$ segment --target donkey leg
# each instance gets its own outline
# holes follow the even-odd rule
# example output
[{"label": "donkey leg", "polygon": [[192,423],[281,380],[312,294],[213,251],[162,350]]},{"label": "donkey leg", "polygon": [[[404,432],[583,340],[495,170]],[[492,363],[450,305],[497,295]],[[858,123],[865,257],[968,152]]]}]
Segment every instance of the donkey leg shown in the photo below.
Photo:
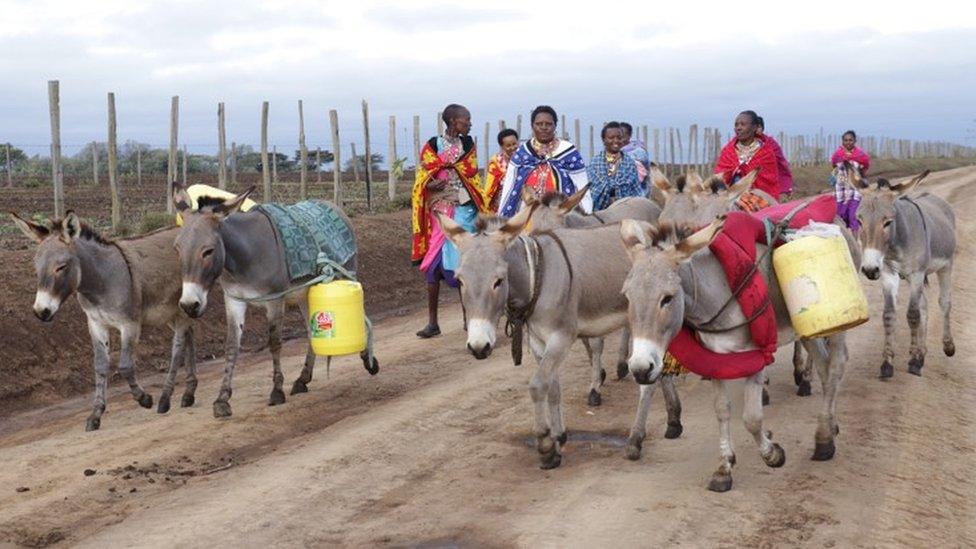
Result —
[{"label": "donkey leg", "polygon": [[815,436],[815,450],[812,459],[816,461],[826,461],[832,459],[835,452],[835,436],[840,432],[836,419],[836,398],[843,376],[848,357],[845,334],[841,333],[829,337],[826,341],[821,340],[826,347],[827,353],[826,360],[817,362],[823,383],[823,400],[821,412],[818,416],[818,425]]},{"label": "donkey leg", "polygon": [[811,381],[813,366],[812,360],[807,352],[807,357],[804,357],[804,349],[801,341],[796,341],[794,344],[793,362],[794,366],[794,380],[797,386],[797,396],[810,396],[812,393]]},{"label": "donkey leg", "polygon": [[588,395],[588,406],[601,406],[602,400],[599,390],[606,376],[606,372],[602,367],[602,355],[604,348],[604,338],[581,338],[585,348],[586,348],[591,365],[591,383]]},{"label": "donkey leg", "polygon": [[316,356],[311,347],[311,341],[312,335],[310,326],[308,322],[308,307],[307,300],[301,299],[299,302],[299,306],[305,326],[307,337],[309,342],[304,364],[304,366],[299,376],[294,382],[290,394],[293,395],[308,392],[307,385],[312,379]]},{"label": "donkey leg", "polygon": [[213,402],[213,413],[215,418],[228,417],[232,415],[232,410],[229,401],[232,394],[232,385],[234,371],[240,350],[240,341],[244,326],[246,309],[246,303],[231,298],[224,292],[227,331],[225,343],[225,369],[217,399]]},{"label": "donkey leg", "polygon": [[781,446],[771,441],[771,433],[763,429],[762,380],[766,377],[760,372],[746,379],[744,389],[743,421],[746,428],[753,436],[759,449],[760,455],[765,463],[772,468],[781,467],[785,462],[785,452]]},{"label": "donkey leg", "polygon": [[184,391],[181,401],[181,407],[192,407],[195,401],[195,394],[198,384],[198,380],[196,372],[196,352],[193,325],[189,325],[186,330],[185,339],[184,364],[187,371]]},{"label": "donkey leg", "polygon": [[715,396],[714,407],[719,424],[720,444],[720,466],[713,474],[708,486],[709,491],[724,492],[730,490],[732,486],[732,468],[736,461],[730,433],[731,403],[726,382],[722,380],[713,379],[712,383],[715,390]]},{"label": "donkey leg", "polygon": [[174,390],[177,372],[181,363],[184,362],[184,349],[186,325],[182,322],[176,322],[173,327],[174,332],[172,340],[170,365],[164,382],[164,386],[159,398],[157,406],[157,413],[164,414],[170,410],[171,402],[171,396]]},{"label": "donkey leg", "polygon": [[285,305],[284,300],[278,300],[266,304],[266,310],[269,327],[269,348],[272,356],[273,372],[273,388],[269,398],[269,406],[281,404],[285,402],[285,395],[283,391],[283,384],[284,378],[281,366],[280,356],[282,344],[281,339],[281,334],[283,326],[283,320]]},{"label": "donkey leg", "polygon": [[621,337],[619,347],[617,367],[617,376],[618,380],[625,378],[629,372],[629,367],[627,361],[630,351],[630,344],[631,334],[629,326],[626,323],[621,332]]},{"label": "donkey leg", "polygon": [[943,348],[945,355],[950,357],[955,354],[955,347],[953,338],[951,332],[950,317],[951,307],[951,291],[952,263],[937,272],[940,293],[939,298],[939,303],[943,316],[943,321],[942,325],[943,331]]},{"label": "donkey leg", "polygon": [[537,447],[543,469],[551,469],[559,466],[561,462],[559,439],[564,438],[561,411],[558,400],[561,396],[557,378],[553,390],[554,371],[562,361],[572,342],[571,338],[555,332],[544,343],[531,336],[530,343],[534,348],[533,352],[539,357],[539,366],[529,385],[529,391],[535,407]]},{"label": "donkey leg", "polygon": [[881,278],[883,290],[884,306],[883,320],[885,335],[883,358],[880,375],[881,378],[889,378],[893,376],[894,344],[894,339],[896,327],[896,305],[900,279],[897,273],[883,266],[881,270]]},{"label": "donkey leg", "polygon": [[651,404],[653,394],[659,384],[655,384],[639,385],[639,399],[636,416],[629,435],[626,450],[626,458],[632,460],[637,460],[641,456],[642,444],[646,437],[646,423],[648,414]]},{"label": "donkey leg", "polygon": [[109,347],[109,333],[107,327],[102,324],[96,323],[89,320],[89,328],[93,351],[93,367],[95,375],[95,392],[92,412],[86,421],[86,431],[93,431],[100,428],[100,419],[106,408],[106,396],[108,375],[110,370]]},{"label": "donkey leg", "polygon": [[683,427],[681,423],[681,415],[682,409],[679,395],[676,388],[676,375],[662,375],[661,384],[666,406],[668,418],[665,438],[670,439],[678,438],[683,433]]},{"label": "donkey leg", "polygon": [[910,291],[910,298],[907,313],[907,318],[911,335],[908,369],[909,373],[920,376],[921,370],[924,365],[925,349],[926,345],[925,340],[925,326],[927,318],[927,303],[924,291],[925,273],[914,273],[909,277]]},{"label": "donkey leg", "polygon": [[766,406],[770,404],[770,397],[768,391],[769,379],[767,371],[764,369],[759,373],[761,374],[762,386],[761,397],[763,406]]},{"label": "donkey leg", "polygon": [[126,379],[133,397],[143,408],[152,408],[153,398],[141,388],[136,379],[134,359],[135,346],[138,344],[140,333],[140,327],[136,325],[121,328],[120,332],[121,340],[119,372]]}]

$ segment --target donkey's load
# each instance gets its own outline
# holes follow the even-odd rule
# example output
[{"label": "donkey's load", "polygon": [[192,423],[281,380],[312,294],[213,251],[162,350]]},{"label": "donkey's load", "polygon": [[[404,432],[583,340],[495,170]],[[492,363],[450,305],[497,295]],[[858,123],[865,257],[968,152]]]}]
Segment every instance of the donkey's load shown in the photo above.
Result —
[{"label": "donkey's load", "polygon": [[[773,265],[789,314],[792,326],[799,336],[805,338],[821,338],[860,325],[869,319],[867,299],[862,287],[847,243],[839,231],[814,233],[803,229],[797,234],[797,238],[777,248],[773,254]],[[814,226],[825,226],[821,224],[810,224]],[[826,228],[837,228],[829,224]]]},{"label": "donkey's load", "polygon": [[361,284],[350,280],[336,280],[331,282],[316,284],[310,287],[308,294],[309,328],[312,349],[317,355],[324,356],[344,355],[362,352],[366,347],[367,341],[364,306],[364,296]]},{"label": "donkey's load", "polygon": [[[201,184],[195,184],[190,186],[186,189],[186,193],[190,200],[189,207],[193,210],[198,210],[203,205],[219,203],[237,196],[233,193],[209,185]],[[256,206],[257,202],[248,198],[242,204],[240,210],[245,212],[250,210]],[[181,214],[177,211],[176,216],[176,226],[183,226],[183,219]]]}]

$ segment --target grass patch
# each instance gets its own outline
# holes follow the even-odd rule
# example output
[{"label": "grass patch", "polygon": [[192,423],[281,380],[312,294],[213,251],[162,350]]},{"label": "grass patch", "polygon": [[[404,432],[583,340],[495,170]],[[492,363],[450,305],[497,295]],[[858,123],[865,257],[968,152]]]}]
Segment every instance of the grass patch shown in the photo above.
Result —
[{"label": "grass patch", "polygon": [[145,234],[162,228],[171,226],[175,224],[175,220],[174,215],[163,212],[145,212],[139,221],[138,228],[139,234]]}]

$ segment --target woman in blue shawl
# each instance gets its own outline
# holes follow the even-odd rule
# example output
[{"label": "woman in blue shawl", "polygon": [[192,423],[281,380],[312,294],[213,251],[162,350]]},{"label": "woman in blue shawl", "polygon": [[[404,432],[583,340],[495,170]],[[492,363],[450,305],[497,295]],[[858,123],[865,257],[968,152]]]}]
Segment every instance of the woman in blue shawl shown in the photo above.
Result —
[{"label": "woman in blue shawl", "polygon": [[601,137],[605,148],[593,158],[587,170],[594,211],[605,209],[618,199],[631,196],[644,196],[644,190],[641,186],[637,163],[632,157],[621,150],[624,143],[624,131],[620,122],[609,122],[601,129]]}]

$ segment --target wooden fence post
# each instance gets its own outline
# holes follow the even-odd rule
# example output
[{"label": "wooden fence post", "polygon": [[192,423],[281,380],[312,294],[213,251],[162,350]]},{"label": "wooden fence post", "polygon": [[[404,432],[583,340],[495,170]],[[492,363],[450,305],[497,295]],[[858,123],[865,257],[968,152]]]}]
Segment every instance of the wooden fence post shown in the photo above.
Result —
[{"label": "wooden fence post", "polygon": [[279,184],[277,165],[277,152],[276,145],[273,145],[272,148],[271,162],[272,168],[272,184],[275,185]]},{"label": "wooden fence post", "polygon": [[568,140],[569,136],[566,119],[566,115],[564,113],[561,117],[560,128],[561,126],[561,138],[564,140]]},{"label": "wooden fence post", "polygon": [[592,124],[589,127],[589,157],[590,159],[594,158],[596,154],[595,147],[595,130]]},{"label": "wooden fence post", "polygon": [[518,133],[520,141],[522,138],[522,116],[523,115],[519,114],[516,117],[516,132]]},{"label": "wooden fence post", "polygon": [[362,106],[364,130],[365,152],[366,189],[367,209],[372,211],[372,198],[371,189],[372,175],[371,148],[369,132],[369,128],[368,105],[366,101],[362,99]]},{"label": "wooden fence post", "polygon": [[268,117],[269,105],[268,101],[264,101],[262,105],[261,130],[261,150],[262,172],[263,196],[263,201],[267,202],[271,202],[271,191],[272,193],[268,149]]},{"label": "wooden fence post", "polygon": [[230,167],[230,182],[232,186],[236,186],[237,182],[237,158],[238,154],[237,151],[236,142],[232,142],[231,146]]},{"label": "wooden fence post", "polygon": [[113,231],[117,231],[120,223],[120,200],[117,177],[117,155],[116,114],[114,93],[108,93],[107,99],[108,111],[107,145],[108,161],[108,176],[110,189],[111,211],[111,220]]},{"label": "wooden fence post", "polygon": [[63,174],[61,163],[60,122],[59,89],[59,80],[48,81],[50,123],[51,131],[51,146],[52,178],[54,194],[54,209],[55,217],[61,218],[64,214],[64,203]]},{"label": "wooden fence post", "polygon": [[652,160],[656,163],[660,164],[662,160],[660,156],[660,129],[654,127],[653,132],[653,156]]},{"label": "wooden fence post", "polygon": [[581,148],[582,145],[580,140],[581,138],[581,128],[580,121],[577,117],[574,120],[574,145]]},{"label": "wooden fence post", "polygon": [[443,111],[438,111],[436,121],[437,135],[443,135],[444,131]]},{"label": "wooden fence post", "polygon": [[420,115],[413,115],[413,130],[414,152],[414,158],[415,162],[419,163],[420,154],[421,148],[420,125]]},{"label": "wooden fence post", "polygon": [[91,145],[92,159],[93,181],[93,185],[97,187],[99,183],[98,155],[97,141],[92,141]]},{"label": "wooden fence post", "polygon": [[321,151],[321,147],[317,147],[316,152],[316,185],[321,187],[322,180],[321,176],[322,172]]},{"label": "wooden fence post", "polygon": [[358,161],[358,157],[356,151],[355,143],[350,143],[351,151],[351,155],[354,179],[354,182],[357,187],[360,183]]},{"label": "wooden fence post", "polygon": [[674,128],[668,127],[669,141],[669,145],[670,159],[668,172],[669,176],[674,174],[675,164],[675,154],[674,150],[675,138],[675,132]]},{"label": "wooden fence post", "polygon": [[137,148],[137,185],[141,186],[142,182],[142,173],[141,152],[141,148]]},{"label": "wooden fence post", "polygon": [[225,107],[223,102],[218,102],[218,187],[221,189],[227,189],[227,169],[226,146],[225,117]]},{"label": "wooden fence post", "polygon": [[641,135],[643,144],[645,148],[645,150],[648,145],[648,126],[646,125],[642,125],[641,128]]},{"label": "wooden fence post", "polygon": [[490,137],[490,123],[486,121],[484,131],[484,146],[485,154],[482,167],[483,175],[482,173],[483,180],[487,180],[487,166],[489,162],[491,154],[490,151],[489,141]]},{"label": "wooden fence post", "polygon": [[341,206],[340,196],[341,176],[341,156],[339,136],[337,110],[332,109],[329,113],[332,142],[333,156],[333,201],[337,206]]},{"label": "wooden fence post", "polygon": [[396,120],[394,115],[389,115],[389,132],[388,155],[388,200],[392,203],[395,198],[397,179],[393,168],[397,160],[396,143]]},{"label": "wooden fence post", "polygon": [[307,200],[307,147],[304,126],[303,105],[303,101],[299,100],[298,104],[299,112],[299,136],[300,172],[300,200]]},{"label": "wooden fence post", "polygon": [[188,155],[187,148],[186,144],[183,145],[182,168],[182,183],[185,188],[188,183],[188,179],[187,175],[188,169]]},{"label": "wooden fence post", "polygon": [[168,160],[166,188],[166,201],[167,213],[173,214],[174,208],[172,197],[173,190],[172,183],[176,181],[177,175],[177,162],[179,111],[179,96],[173,96],[171,100],[170,135],[169,155]]}]

